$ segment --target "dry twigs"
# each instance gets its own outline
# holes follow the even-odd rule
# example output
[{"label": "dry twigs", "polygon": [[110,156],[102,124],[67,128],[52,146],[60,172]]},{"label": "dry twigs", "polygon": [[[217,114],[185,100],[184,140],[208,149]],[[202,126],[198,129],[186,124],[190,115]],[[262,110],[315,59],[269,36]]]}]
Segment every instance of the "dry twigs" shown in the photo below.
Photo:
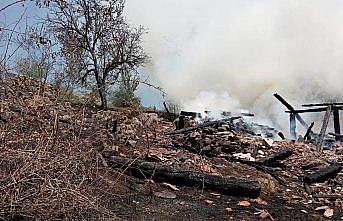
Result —
[{"label": "dry twigs", "polygon": [[[7,96],[1,102],[1,114],[8,122],[0,122],[0,190],[1,194],[0,209],[0,219],[6,220],[16,218],[23,219],[46,220],[51,219],[64,220],[68,219],[79,220],[93,219],[98,220],[113,220],[117,217],[106,206],[106,202],[100,198],[100,192],[107,191],[108,186],[94,182],[101,175],[105,175],[96,161],[97,154],[93,149],[86,137],[87,130],[80,131],[80,126],[67,124],[57,126],[52,113],[63,111],[54,103],[46,101],[47,96],[37,96],[34,91],[30,91],[33,81],[29,84],[21,78],[16,78],[9,83],[16,93],[21,93],[21,96]],[[11,106],[14,103],[26,110],[22,112],[11,111]],[[48,93],[51,88],[47,87],[44,93]],[[45,119],[46,115],[51,115],[51,119]]]}]

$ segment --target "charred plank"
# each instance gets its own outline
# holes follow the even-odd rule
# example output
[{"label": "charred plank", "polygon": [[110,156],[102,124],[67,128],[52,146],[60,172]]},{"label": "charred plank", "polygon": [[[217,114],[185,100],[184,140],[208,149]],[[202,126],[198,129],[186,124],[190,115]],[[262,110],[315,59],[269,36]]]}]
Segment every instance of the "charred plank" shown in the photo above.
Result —
[{"label": "charred plank", "polygon": [[320,132],[319,137],[317,141],[317,145],[316,149],[317,151],[321,151],[322,149],[322,145],[324,140],[325,134],[329,121],[332,110],[332,106],[329,106],[325,109],[327,109],[324,117],[322,127]]}]

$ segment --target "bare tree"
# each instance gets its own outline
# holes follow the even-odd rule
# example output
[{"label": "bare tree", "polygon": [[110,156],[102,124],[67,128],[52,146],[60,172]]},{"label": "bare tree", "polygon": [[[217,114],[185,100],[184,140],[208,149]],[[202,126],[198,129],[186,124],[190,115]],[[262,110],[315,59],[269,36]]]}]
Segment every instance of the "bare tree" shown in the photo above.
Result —
[{"label": "bare tree", "polygon": [[55,35],[62,47],[61,52],[66,59],[67,63],[77,67],[79,79],[85,81],[91,79],[96,85],[99,96],[101,100],[101,107],[107,109],[107,95],[108,87],[116,82],[122,73],[127,73],[138,68],[138,67],[147,62],[148,58],[141,45],[141,38],[144,33],[143,27],[134,28],[130,27],[125,20],[123,13],[125,2],[124,0],[51,0],[49,6],[50,13],[47,20],[51,29]]},{"label": "bare tree", "polygon": [[18,4],[23,3],[27,0],[15,0],[13,1],[12,1],[3,6],[0,6],[0,12],[4,11],[9,8]]}]

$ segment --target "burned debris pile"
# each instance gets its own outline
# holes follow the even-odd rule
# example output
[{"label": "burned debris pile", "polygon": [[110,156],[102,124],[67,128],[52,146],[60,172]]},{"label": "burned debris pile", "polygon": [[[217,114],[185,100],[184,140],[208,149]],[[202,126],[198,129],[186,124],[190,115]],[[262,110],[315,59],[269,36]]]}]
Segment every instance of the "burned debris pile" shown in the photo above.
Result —
[{"label": "burned debris pile", "polygon": [[[223,113],[219,118],[202,117],[197,113],[183,111],[176,120],[172,113],[150,110],[110,110],[104,111],[88,105],[74,104],[58,99],[58,90],[53,86],[25,77],[13,77],[0,80],[0,188],[3,195],[0,204],[0,219],[40,219],[45,220],[54,217],[61,219],[128,219],[127,215],[134,210],[139,220],[152,204],[144,204],[134,203],[134,209],[130,203],[155,196],[164,200],[179,198],[185,201],[170,201],[173,207],[201,205],[207,208],[213,206],[213,200],[204,200],[210,195],[225,199],[227,204],[233,199],[239,199],[239,203],[225,205],[224,210],[229,206],[239,211],[256,206],[250,211],[249,220],[260,215],[261,210],[279,220],[283,220],[272,204],[278,199],[295,213],[309,218],[311,212],[322,216],[323,212],[338,220],[342,210],[343,200],[342,166],[343,160],[343,146],[337,141],[334,150],[326,148],[318,153],[317,143],[313,141],[317,136],[310,125],[303,121],[300,115],[295,113],[294,118],[307,125],[308,136],[312,139],[294,140],[280,139],[280,132],[271,127],[258,124],[253,122],[252,114]],[[162,196],[167,191],[170,195]],[[143,213],[137,214],[140,208]],[[235,210],[231,215],[235,218]],[[291,106],[290,111],[296,112]]]}]

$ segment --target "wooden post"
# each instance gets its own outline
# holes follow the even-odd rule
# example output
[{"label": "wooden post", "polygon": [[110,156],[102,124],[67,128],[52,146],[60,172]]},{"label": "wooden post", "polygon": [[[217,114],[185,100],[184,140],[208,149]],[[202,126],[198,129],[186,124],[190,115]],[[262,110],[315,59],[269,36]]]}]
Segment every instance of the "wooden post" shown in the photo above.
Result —
[{"label": "wooden post", "polygon": [[[290,111],[291,111],[291,112],[295,110],[286,100],[279,95],[280,94],[275,93],[274,96],[276,98]],[[309,126],[304,120],[298,113],[295,113],[295,116],[296,118],[305,129],[308,129]]]},{"label": "wooden post", "polygon": [[292,140],[296,140],[297,139],[296,130],[296,115],[293,113],[291,113],[290,116],[290,132],[291,138]]},{"label": "wooden post", "polygon": [[319,137],[317,141],[317,148],[316,148],[318,152],[321,151],[322,151],[322,146],[325,135],[325,134],[329,121],[332,110],[332,105],[329,105],[327,108],[327,110],[325,114],[322,127],[320,132]]},{"label": "wooden post", "polygon": [[[334,126],[335,134],[339,135],[341,134],[340,127],[340,123],[339,110],[334,108],[333,112],[334,122]],[[340,137],[338,136],[336,136],[336,141],[340,141]]]}]

